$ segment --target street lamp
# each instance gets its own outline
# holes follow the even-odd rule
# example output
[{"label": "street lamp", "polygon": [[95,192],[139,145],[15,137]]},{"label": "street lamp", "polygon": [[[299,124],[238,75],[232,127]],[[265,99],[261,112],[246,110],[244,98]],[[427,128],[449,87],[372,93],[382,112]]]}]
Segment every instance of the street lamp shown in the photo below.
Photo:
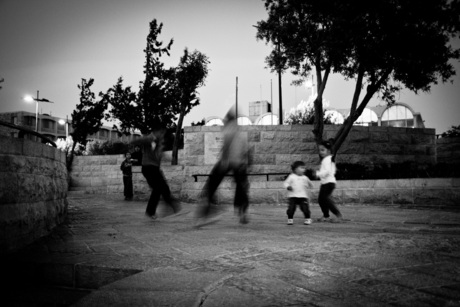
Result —
[{"label": "street lamp", "polygon": [[65,125],[66,136],[66,140],[68,138],[69,134],[69,128],[68,124],[69,124],[68,120],[68,116],[67,115],[65,120],[63,119],[61,119],[57,122],[61,125]]},{"label": "street lamp", "polygon": [[37,89],[37,97],[35,98],[30,95],[26,95],[24,98],[24,99],[26,102],[30,102],[35,101],[36,103],[36,124],[35,131],[38,132],[38,104],[39,102],[43,102],[54,103],[45,98],[39,99],[39,92]]}]

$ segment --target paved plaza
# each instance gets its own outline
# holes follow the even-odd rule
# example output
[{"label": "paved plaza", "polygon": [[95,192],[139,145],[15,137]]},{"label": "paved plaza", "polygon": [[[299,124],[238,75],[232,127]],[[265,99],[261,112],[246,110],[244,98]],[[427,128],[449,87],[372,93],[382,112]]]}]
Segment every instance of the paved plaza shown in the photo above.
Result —
[{"label": "paved plaza", "polygon": [[[380,206],[348,205],[340,207],[347,221],[343,223],[314,223],[308,226],[303,224],[300,210],[296,212],[293,226],[286,225],[286,206],[256,205],[250,206],[250,224],[240,225],[231,206],[227,206],[219,221],[196,228],[194,215],[197,205],[185,203],[180,214],[160,218],[154,221],[144,216],[146,202],[117,200],[114,196],[83,195],[69,199],[68,222],[55,230],[53,234],[3,262],[8,269],[11,280],[5,291],[9,306],[200,306],[204,307],[219,306],[460,306],[460,210],[442,211],[424,208],[402,208],[394,206]],[[321,217],[319,206],[315,203],[311,205],[313,218]]]}]

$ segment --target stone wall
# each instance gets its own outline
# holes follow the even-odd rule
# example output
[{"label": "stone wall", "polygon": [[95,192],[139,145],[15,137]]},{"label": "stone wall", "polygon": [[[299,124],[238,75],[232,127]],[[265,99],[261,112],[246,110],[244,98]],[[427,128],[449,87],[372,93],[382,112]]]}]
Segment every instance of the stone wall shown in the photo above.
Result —
[{"label": "stone wall", "polygon": [[[361,163],[384,163],[414,161],[431,164],[435,162],[435,129],[414,129],[383,127],[354,127],[349,138],[340,151],[338,162]],[[460,180],[449,178],[443,179],[360,180],[352,181],[340,181],[334,194],[339,203],[430,204],[435,205],[456,203],[460,198]],[[251,150],[250,173],[281,172],[289,172],[291,163],[296,160],[306,161],[310,167],[315,167],[319,162],[316,146],[310,126],[243,126],[242,130]],[[196,183],[192,174],[209,174],[219,154],[221,143],[221,127],[185,127],[185,149],[180,155],[181,166],[171,166],[167,152],[162,168],[174,194],[179,195],[183,201],[192,202],[199,201],[206,177],[200,177]],[[123,186],[120,165],[124,156],[92,156],[75,158],[72,174],[72,190],[81,193],[119,193],[122,199]],[[251,186],[250,193],[251,203],[284,204],[286,200],[286,192],[282,185],[283,176],[271,176],[268,182],[265,176],[249,176]],[[140,167],[133,167],[133,175],[135,198],[140,199],[148,198],[150,191],[140,171]],[[231,178],[225,178],[218,191],[217,198],[219,203],[233,203],[234,187]],[[332,137],[338,127],[328,126],[325,130],[325,137]],[[316,200],[320,182],[314,181],[315,187],[312,191],[312,199]]]},{"label": "stone wall", "polygon": [[[123,196],[123,177],[120,166],[124,159],[124,155],[105,155],[103,156],[76,156],[72,165],[71,180],[71,192],[76,194],[80,193],[89,194],[120,194],[121,199]],[[170,154],[166,152],[164,158],[162,169],[172,191],[175,195],[179,195],[184,179],[184,166],[181,165],[175,166],[170,165]],[[141,166],[133,166],[133,183],[135,199],[145,199],[149,197],[150,193],[150,189],[146,181],[141,172]]]},{"label": "stone wall", "polygon": [[[392,127],[364,127],[354,126],[340,149],[337,158],[337,163],[367,164],[372,163],[378,164],[411,161],[416,161],[421,164],[435,164],[435,129],[396,128]],[[250,159],[250,172],[254,173],[277,172],[289,172],[291,163],[296,160],[303,160],[309,169],[320,163],[311,125],[297,125],[291,126],[283,125],[281,126],[241,126],[242,133],[247,140],[251,152]],[[186,175],[209,173],[218,156],[221,146],[221,127],[194,126],[185,128],[184,163]],[[329,125],[324,128],[324,138],[328,139],[333,137],[339,128],[339,126]]]},{"label": "stone wall", "polygon": [[0,254],[8,253],[22,247],[47,234],[56,226],[64,221],[67,211],[67,172],[65,162],[65,154],[53,147],[28,140],[0,136]]},{"label": "stone wall", "polygon": [[[460,178],[430,178],[428,179],[406,179],[384,180],[342,180],[338,181],[336,189],[333,194],[335,201],[339,204],[348,204],[352,203],[365,204],[421,205],[433,207],[448,206],[454,206],[460,203]],[[249,193],[250,203],[255,204],[266,204],[283,205],[287,204],[287,193],[282,181],[262,181],[250,180],[250,189]],[[181,192],[181,199],[188,202],[196,202],[200,200],[199,196],[204,186],[204,182],[193,182],[189,181],[183,184]],[[234,185],[230,178],[226,178],[219,188],[215,198],[219,204],[229,204],[233,202],[235,192]],[[317,204],[319,188],[319,181],[313,181],[314,188],[310,191],[311,202]]]},{"label": "stone wall", "polygon": [[460,163],[460,136],[455,138],[441,138],[436,140],[436,147],[437,163]]}]

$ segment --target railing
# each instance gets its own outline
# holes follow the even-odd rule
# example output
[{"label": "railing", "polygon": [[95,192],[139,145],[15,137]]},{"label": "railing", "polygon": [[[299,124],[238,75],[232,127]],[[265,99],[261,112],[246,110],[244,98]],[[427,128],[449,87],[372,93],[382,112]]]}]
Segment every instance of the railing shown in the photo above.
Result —
[{"label": "railing", "polygon": [[0,125],[5,126],[9,128],[19,130],[19,138],[24,138],[24,134],[25,136],[27,134],[36,136],[40,138],[42,143],[47,143],[53,146],[53,147],[57,147],[54,141],[53,141],[47,137],[37,132],[27,128],[13,124],[3,121],[0,120]]}]

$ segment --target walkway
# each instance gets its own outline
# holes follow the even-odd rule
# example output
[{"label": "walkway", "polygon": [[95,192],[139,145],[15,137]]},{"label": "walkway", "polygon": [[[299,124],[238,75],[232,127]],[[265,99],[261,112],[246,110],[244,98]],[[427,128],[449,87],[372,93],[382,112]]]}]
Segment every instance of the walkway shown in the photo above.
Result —
[{"label": "walkway", "polygon": [[[340,208],[349,221],[345,223],[315,223],[304,227],[298,210],[293,226],[286,226],[285,207],[261,205],[250,207],[250,224],[239,225],[229,206],[219,222],[199,228],[194,227],[195,204],[183,204],[183,210],[179,216],[170,216],[153,221],[144,216],[145,203],[110,199],[106,195],[70,199],[68,224],[60,226],[52,235],[17,255],[7,265],[12,273],[7,299],[15,306],[125,306],[395,306],[460,306],[460,211],[438,211],[423,209],[403,209],[399,207],[350,205]],[[313,218],[320,217],[319,205],[313,204],[312,209]]]}]

